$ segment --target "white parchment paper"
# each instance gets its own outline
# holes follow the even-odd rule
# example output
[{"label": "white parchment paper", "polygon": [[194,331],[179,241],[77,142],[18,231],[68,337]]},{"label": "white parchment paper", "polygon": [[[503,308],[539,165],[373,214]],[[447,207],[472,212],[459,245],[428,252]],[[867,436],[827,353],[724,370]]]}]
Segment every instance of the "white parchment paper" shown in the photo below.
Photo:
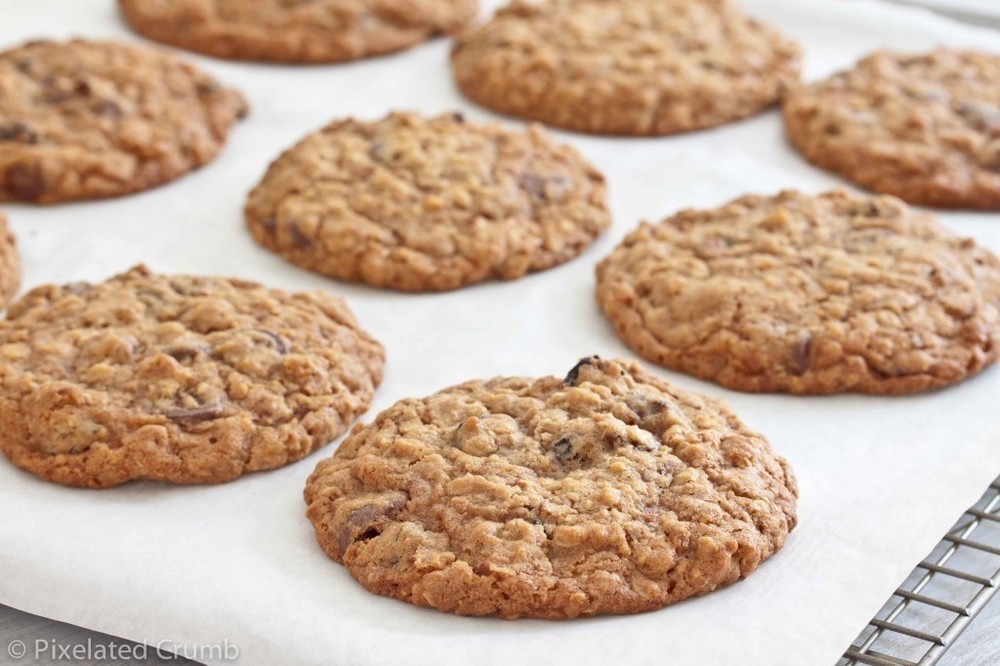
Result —
[{"label": "white parchment paper", "polygon": [[[332,453],[332,446],[293,466],[213,488],[136,484],[97,493],[43,483],[0,460],[0,603],[135,640],[186,646],[235,644],[243,664],[715,664],[832,664],[908,572],[1000,470],[1000,367],[955,387],[906,399],[850,396],[811,398],[741,394],[660,369],[660,374],[683,386],[721,396],[792,461],[801,484],[800,523],[784,549],[744,583],[650,614],[559,623],[460,618],[370,595],[321,552],[305,517],[301,490],[316,462]],[[157,271],[230,274],[289,289],[321,289],[346,297],[363,325],[388,348],[387,375],[368,416],[405,396],[426,394],[469,378],[508,374],[564,374],[582,355],[630,356],[595,305],[593,266],[640,219],[658,219],[686,206],[712,206],[747,192],[770,193],[790,186],[818,192],[840,181],[807,165],[786,146],[777,112],[712,131],[661,139],[610,139],[561,134],[608,174],[615,225],[591,250],[567,265],[511,283],[491,284],[442,295],[404,295],[337,283],[294,268],[255,246],[243,229],[241,203],[270,160],[302,135],[341,115],[376,117],[396,107],[432,113],[460,109],[476,120],[492,116],[459,98],[450,80],[445,40],[397,55],[358,64],[321,67],[272,66],[192,59],[247,94],[254,108],[215,163],[169,186],[119,200],[44,208],[6,206],[24,253],[25,285],[107,277],[143,260]],[[789,32],[806,47],[806,78],[821,76],[878,46],[920,50],[943,44],[1000,49],[1000,33],[960,26],[922,10],[843,0],[747,0],[749,11]],[[39,37],[89,36],[132,40],[109,0],[0,0],[0,47]],[[942,214],[948,226],[1000,251],[1000,214]]]}]

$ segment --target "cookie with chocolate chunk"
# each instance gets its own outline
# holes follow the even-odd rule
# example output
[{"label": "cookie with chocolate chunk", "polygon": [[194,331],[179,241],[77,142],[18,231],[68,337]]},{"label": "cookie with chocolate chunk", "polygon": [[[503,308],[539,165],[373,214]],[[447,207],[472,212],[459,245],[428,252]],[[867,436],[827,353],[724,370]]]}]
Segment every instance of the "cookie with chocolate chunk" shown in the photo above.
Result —
[{"label": "cookie with chocolate chunk", "polygon": [[14,464],[45,479],[67,485],[103,488],[134,480],[156,480],[187,484],[227,482],[245,473],[279,467],[299,459],[343,433],[354,418],[364,412],[383,373],[383,348],[360,329],[343,301],[320,293],[287,293],[238,279],[155,275],[141,265],[102,283],[39,286],[12,304],[0,326],[0,447]]},{"label": "cookie with chocolate chunk", "polygon": [[565,378],[503,378],[468,382],[422,398],[403,399],[354,432],[329,459],[320,463],[306,484],[305,497],[320,546],[370,591],[456,614],[559,619],[601,614],[643,612],[711,591],[746,577],[781,547],[796,524],[796,481],[790,468],[762,436],[750,430],[721,402],[676,388],[628,361],[582,360]]},{"label": "cookie with chocolate chunk", "polygon": [[773,29],[750,18],[728,0],[514,0],[483,25],[460,34],[451,57],[456,84],[466,96],[489,109],[575,131],[617,135],[663,135],[711,127],[752,116],[777,103],[785,87],[798,80],[800,52],[798,46]]},{"label": "cookie with chocolate chunk", "polygon": [[915,204],[951,208],[1000,209],[1000,55],[942,49],[919,55],[882,52],[864,58],[854,68],[789,92],[783,110],[789,140],[809,161],[876,192],[891,194]]},{"label": "cookie with chocolate chunk", "polygon": [[36,41],[0,53],[0,175],[0,201],[47,203],[118,196],[161,185],[209,162],[218,154],[233,124],[248,111],[242,95],[225,87],[193,66],[165,52],[117,43],[74,40],[66,42]]},{"label": "cookie with chocolate chunk", "polygon": [[3,307],[16,292],[20,284],[20,261],[15,238],[9,226],[6,216],[0,212],[0,307]]},{"label": "cookie with chocolate chunk", "polygon": [[277,0],[118,0],[125,19],[136,32],[156,41],[221,58],[306,63],[339,62],[374,56],[405,49],[437,35],[453,33],[475,16],[479,0]]},{"label": "cookie with chocolate chunk", "polygon": [[644,224],[630,235],[597,267],[597,299],[623,341],[650,361],[738,390],[823,394],[843,392],[882,394],[912,393],[956,383],[992,364],[1000,354],[1000,259],[987,250],[946,230],[929,214],[912,210],[895,197],[858,197],[840,191],[814,196],[788,191],[772,197],[746,196],[714,210],[685,210],[658,224]]},{"label": "cookie with chocolate chunk", "polygon": [[509,280],[568,261],[583,251],[610,223],[603,177],[572,148],[552,141],[538,126],[516,131],[497,124],[472,124],[456,113],[427,119],[412,113],[394,113],[379,121],[343,120],[311,134],[276,160],[250,195],[245,209],[248,228],[257,242],[299,266],[339,279],[408,291],[443,291],[491,279]]}]

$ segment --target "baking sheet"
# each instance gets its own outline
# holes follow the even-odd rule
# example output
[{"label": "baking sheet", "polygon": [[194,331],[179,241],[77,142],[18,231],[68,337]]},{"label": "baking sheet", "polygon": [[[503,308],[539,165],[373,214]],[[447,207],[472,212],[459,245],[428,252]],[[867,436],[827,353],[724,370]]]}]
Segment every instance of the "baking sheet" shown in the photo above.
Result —
[{"label": "baking sheet", "polygon": [[[806,398],[739,394],[665,370],[657,371],[678,384],[722,397],[793,462],[801,485],[800,524],[782,551],[743,583],[651,614],[558,623],[459,618],[368,594],[318,549],[300,497],[305,478],[332,447],[282,470],[253,475],[228,485],[190,488],[140,483],[98,493],[46,484],[0,461],[0,603],[154,645],[238,647],[240,664],[587,664],[628,663],[715,664],[832,664],[898,584],[1000,470],[1000,367],[950,389],[904,399],[849,396]],[[593,265],[642,219],[658,219],[684,206],[714,206],[746,192],[768,193],[790,186],[818,192],[840,181],[809,166],[785,146],[777,112],[716,130],[657,140],[613,139],[561,134],[607,173],[615,225],[579,260],[512,283],[486,285],[441,295],[404,295],[337,283],[296,269],[255,246],[242,228],[242,200],[274,155],[309,131],[342,114],[374,118],[396,107],[432,113],[461,109],[475,120],[493,117],[459,98],[450,81],[446,42],[438,41],[395,56],[351,65],[299,68],[192,59],[248,95],[254,110],[215,163],[171,185],[125,199],[45,208],[6,206],[22,245],[26,284],[103,278],[143,260],[158,271],[230,274],[290,289],[321,289],[346,297],[364,326],[387,346],[387,375],[368,416],[405,396],[422,395],[469,378],[508,374],[564,374],[582,355],[630,356],[594,303]],[[879,46],[918,50],[944,44],[1000,49],[997,32],[962,26],[921,11],[859,0],[747,0],[748,10],[793,35],[807,47],[805,77],[820,76]],[[116,15],[113,0],[0,0],[0,47],[45,35],[132,38]],[[1000,214],[945,214],[945,224],[1000,252]]]}]

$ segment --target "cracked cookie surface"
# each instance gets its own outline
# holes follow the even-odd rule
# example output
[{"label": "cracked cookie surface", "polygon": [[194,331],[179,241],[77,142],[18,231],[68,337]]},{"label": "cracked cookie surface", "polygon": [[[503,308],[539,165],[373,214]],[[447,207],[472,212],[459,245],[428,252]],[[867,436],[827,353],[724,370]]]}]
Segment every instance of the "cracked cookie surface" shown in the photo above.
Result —
[{"label": "cracked cookie surface", "polygon": [[357,427],[331,458],[318,464],[304,493],[319,544],[369,591],[458,614],[559,619],[607,613],[645,612],[740,580],[781,547],[796,522],[796,483],[788,464],[720,402],[678,389],[642,370],[636,363],[589,358],[583,360],[564,378],[505,378],[467,382],[421,399],[404,399],[378,415],[370,425]]},{"label": "cracked cookie surface", "polygon": [[597,266],[597,299],[623,341],[644,357],[665,366],[739,390],[814,393],[857,392],[879,394],[911,393],[959,382],[994,362],[1000,352],[1000,261],[993,253],[949,232],[929,214],[912,210],[895,197],[859,197],[836,191],[813,197],[789,190],[773,197],[747,196],[714,210],[685,210],[658,224],[642,224]]},{"label": "cracked cookie surface", "polygon": [[872,190],[894,195],[915,204],[953,208],[1000,209],[1000,54],[940,50],[921,55],[882,52],[862,59],[854,68],[826,79],[788,92],[783,111],[788,138],[807,160]]},{"label": "cracked cookie surface", "polygon": [[74,40],[66,42],[36,41],[0,53],[0,200],[45,203],[120,196],[166,183],[209,162],[218,154],[233,124],[248,111],[243,97],[177,57],[157,50],[111,42]]},{"label": "cracked cookie surface", "polygon": [[13,463],[47,480],[69,485],[103,488],[134,480],[159,480],[185,484],[226,482],[249,472],[275,468],[299,459],[340,435],[367,406],[382,375],[384,356],[381,346],[361,331],[343,301],[320,293],[287,293],[240,280],[214,277],[157,276],[141,266],[99,284],[78,283],[37,287],[9,306],[6,319],[0,322],[0,447]]},{"label": "cracked cookie surface", "polygon": [[347,61],[402,50],[437,35],[453,33],[474,17],[478,9],[478,0],[281,0],[118,0],[126,20],[136,32],[156,41],[217,57],[230,59],[312,63]]},{"label": "cracked cookie surface", "polygon": [[15,238],[10,228],[6,216],[0,211],[0,307],[4,306],[15,294],[20,284],[20,262]]},{"label": "cracked cookie surface", "polygon": [[776,103],[785,87],[798,80],[799,48],[772,29],[749,18],[727,0],[545,0],[541,2],[515,0],[487,23],[459,34],[451,59],[457,86],[473,101],[500,112],[576,131],[604,134],[660,135],[706,128],[748,117]]},{"label": "cracked cookie surface", "polygon": [[300,266],[339,279],[408,291],[443,291],[491,279],[509,280],[565,262],[580,254],[610,224],[603,177],[572,148],[552,141],[538,126],[516,131],[497,124],[468,123],[457,113],[428,119],[411,113],[394,113],[379,121],[343,120],[312,134],[279,157],[247,199],[246,212],[247,225],[256,242]]}]

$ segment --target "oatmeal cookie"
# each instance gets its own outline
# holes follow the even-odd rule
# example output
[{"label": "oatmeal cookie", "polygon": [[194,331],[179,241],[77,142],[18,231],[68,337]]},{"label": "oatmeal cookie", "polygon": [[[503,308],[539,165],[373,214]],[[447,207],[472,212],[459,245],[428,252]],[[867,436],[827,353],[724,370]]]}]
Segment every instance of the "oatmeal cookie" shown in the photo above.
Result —
[{"label": "oatmeal cookie", "polygon": [[428,119],[411,113],[394,113],[379,121],[343,120],[312,134],[278,158],[249,197],[246,208],[247,225],[256,242],[300,266],[339,279],[408,291],[444,291],[491,279],[509,280],[568,261],[582,252],[610,224],[603,177],[571,148],[552,141],[538,126],[518,131],[495,124],[472,124],[456,113]]},{"label": "oatmeal cookie", "polygon": [[650,610],[733,583],[746,576],[781,547],[796,523],[796,482],[787,462],[720,402],[676,388],[642,370],[636,363],[589,357],[573,368],[565,378],[504,378],[468,382],[423,398],[402,400],[353,433],[331,458],[319,464],[304,493],[320,546],[369,591],[456,614],[559,619],[606,613],[632,613]]},{"label": "oatmeal cookie", "polygon": [[478,9],[478,0],[118,0],[123,16],[136,32],[152,40],[220,58],[301,63],[331,63],[375,56],[405,49],[437,35],[453,33],[474,17]]},{"label": "oatmeal cookie", "polygon": [[451,57],[456,84],[468,98],[493,110],[571,130],[599,134],[651,136],[708,128],[752,116],[777,102],[785,87],[798,80],[800,52],[798,46],[772,29],[746,16],[728,0],[515,0],[487,23],[460,34]]},{"label": "oatmeal cookie", "polygon": [[1000,54],[939,50],[921,56],[884,52],[864,58],[852,69],[789,92],[782,109],[789,140],[809,161],[873,191],[895,195],[911,203],[945,208],[1000,209]]},{"label": "oatmeal cookie", "polygon": [[297,460],[340,435],[367,407],[383,372],[383,348],[360,329],[343,301],[320,293],[287,293],[237,279],[155,275],[141,266],[99,284],[78,283],[37,287],[12,304],[0,326],[0,447],[13,463],[45,479],[67,485],[103,488],[134,480],[158,480],[186,484],[227,482],[248,472],[275,468]]},{"label": "oatmeal cookie", "polygon": [[597,299],[623,341],[648,360],[737,390],[824,394],[842,392],[885,394],[911,393],[959,382],[995,361],[1000,351],[1000,260],[990,252],[947,231],[928,214],[912,210],[895,197],[857,197],[840,191],[814,196],[788,191],[773,197],[747,196],[714,210],[685,210],[656,225],[643,224],[597,267]]},{"label": "oatmeal cookie", "polygon": [[158,50],[110,42],[75,40],[66,42],[36,41],[0,53],[0,201],[48,203],[119,196],[158,186],[208,163],[219,153],[233,124],[247,113],[248,107],[242,96],[184,61]]}]

